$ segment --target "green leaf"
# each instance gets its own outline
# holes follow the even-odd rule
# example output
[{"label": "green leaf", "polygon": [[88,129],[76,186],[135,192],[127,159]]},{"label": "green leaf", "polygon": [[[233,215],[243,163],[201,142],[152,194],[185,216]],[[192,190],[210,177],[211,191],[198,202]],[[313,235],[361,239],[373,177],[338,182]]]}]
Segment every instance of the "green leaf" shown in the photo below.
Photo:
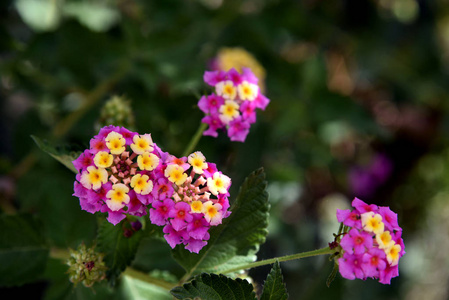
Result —
[{"label": "green leaf", "polygon": [[335,260],[334,264],[332,272],[331,272],[326,281],[327,288],[328,286],[329,288],[332,282],[333,282],[336,277],[337,273],[338,275],[339,268],[338,264]]},{"label": "green leaf", "polygon": [[105,253],[104,262],[109,269],[107,272],[107,276],[110,281],[111,285],[115,285],[117,279],[120,274],[126,267],[130,265],[135,256],[140,242],[144,234],[142,230],[135,232],[129,237],[125,237],[124,233],[124,229],[128,223],[126,219],[115,226],[107,221],[103,218],[99,218],[98,243],[98,251]]},{"label": "green leaf", "polygon": [[122,300],[123,298],[122,294],[118,293],[115,289],[111,289],[105,282],[100,283],[96,283],[93,287],[89,288],[85,287],[82,283],[75,286],[69,281],[68,277],[62,277],[61,279],[53,282],[49,285],[45,291],[43,300]]},{"label": "green leaf", "polygon": [[78,170],[73,166],[72,161],[76,159],[79,156],[80,152],[76,152],[72,151],[71,152],[60,150],[58,150],[55,146],[51,145],[48,141],[43,140],[35,136],[31,135],[31,137],[35,142],[40,149],[47,153],[65,166],[75,173],[78,173]]},{"label": "green leaf", "polygon": [[72,16],[76,18],[82,24],[94,31],[103,32],[109,30],[113,26],[119,22],[120,18],[120,14],[118,10],[112,6],[109,6],[100,2],[74,2],[72,3],[66,3],[63,10],[64,14],[68,16]]},{"label": "green leaf", "polygon": [[44,271],[49,252],[43,236],[40,231],[40,223],[28,215],[16,215],[12,216],[2,215],[0,219],[0,286],[5,286],[20,285],[37,279]]},{"label": "green leaf", "polygon": [[61,15],[58,5],[57,1],[39,0],[18,0],[15,4],[18,11],[24,22],[33,29],[37,31],[48,31],[56,29],[60,23]]},{"label": "green leaf", "polygon": [[51,245],[63,248],[69,247],[74,248],[78,246],[83,241],[87,242],[92,240],[96,237],[97,231],[96,216],[80,209],[79,199],[73,196],[73,183],[76,177],[72,172],[68,172],[65,167],[61,167],[58,162],[43,152],[39,153],[42,158],[35,167],[29,170],[17,180],[17,199],[20,204],[20,211],[29,212],[39,216],[44,228],[44,235]]},{"label": "green leaf", "polygon": [[185,273],[183,268],[175,261],[171,255],[171,249],[165,239],[161,238],[148,238],[144,237],[141,241],[134,259],[131,266],[136,269],[141,271],[148,272],[158,269],[159,270],[165,270],[171,272],[179,278]]},{"label": "green leaf", "polygon": [[284,300],[288,299],[288,294],[284,283],[282,274],[280,266],[278,260],[273,265],[272,269],[268,275],[264,285],[263,292],[261,296],[260,300]]},{"label": "green leaf", "polygon": [[169,300],[173,299],[169,292],[165,289],[161,287],[125,275],[122,280],[120,286],[123,296],[124,294],[124,299],[133,300],[143,300],[152,299],[165,300]]},{"label": "green leaf", "polygon": [[227,277],[221,274],[220,275],[203,273],[203,274],[197,276],[190,282],[185,284],[181,287],[175,287],[170,291],[172,295],[178,299],[196,299],[219,300],[225,299],[233,300],[231,299],[240,300],[253,300],[257,299],[253,290],[253,286],[247,281],[239,278],[233,279]]},{"label": "green leaf", "polygon": [[214,227],[210,230],[210,239],[205,247],[197,254],[191,253],[181,247],[177,246],[173,251],[173,255],[177,262],[188,272],[184,277],[186,280],[190,275],[202,272],[212,272],[216,273],[254,261],[260,244],[264,243],[267,233],[269,204],[266,189],[267,184],[265,180],[265,174],[262,168],[251,174],[245,181],[242,186],[235,202],[231,208],[232,213],[221,225]]}]

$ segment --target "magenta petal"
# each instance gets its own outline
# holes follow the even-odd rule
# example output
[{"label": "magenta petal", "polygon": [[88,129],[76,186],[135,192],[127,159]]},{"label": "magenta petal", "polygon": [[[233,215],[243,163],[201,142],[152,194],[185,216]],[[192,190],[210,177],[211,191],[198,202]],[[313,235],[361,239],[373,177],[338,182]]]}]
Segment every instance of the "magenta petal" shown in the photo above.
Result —
[{"label": "magenta petal", "polygon": [[207,243],[206,241],[200,240],[190,239],[189,238],[188,243],[185,247],[185,249],[189,250],[190,252],[199,253],[199,252]]},{"label": "magenta petal", "polygon": [[224,80],[226,73],[223,71],[206,71],[203,76],[204,81],[211,86],[214,86],[219,82]]},{"label": "magenta petal", "polygon": [[257,108],[259,108],[263,110],[266,108],[270,101],[268,98],[259,92],[258,95],[254,101]]},{"label": "magenta petal", "polygon": [[391,279],[398,276],[399,274],[398,265],[391,267],[388,264],[384,271],[380,271],[379,282],[383,284],[389,284],[391,283]]},{"label": "magenta petal", "polygon": [[126,216],[121,212],[115,212],[109,211],[107,220],[111,223],[111,224],[116,225],[122,221]]},{"label": "magenta petal", "polygon": [[387,264],[386,261],[386,256],[384,251],[380,249],[372,247],[368,252],[363,255],[363,261],[362,268],[364,272],[364,274],[368,277],[373,277],[378,278],[379,276],[379,271],[381,271],[385,269]]},{"label": "magenta petal", "polygon": [[209,109],[208,102],[206,96],[202,96],[199,101],[198,104],[198,108],[199,106],[200,110],[207,114],[208,112],[209,114]]},{"label": "magenta petal", "polygon": [[242,77],[238,71],[234,68],[231,68],[227,73],[227,78],[232,81],[235,86],[236,84],[236,86],[242,82]]},{"label": "magenta petal", "polygon": [[190,223],[189,222],[186,229],[190,237],[194,239],[202,240],[205,235],[210,227],[208,222],[203,218],[202,214],[194,214],[193,219]]},{"label": "magenta petal", "polygon": [[183,232],[179,232],[175,230],[174,229],[171,225],[167,225],[163,228],[163,232],[167,234],[165,235],[164,236],[164,237],[172,249],[173,248],[178,244],[182,243],[183,237]]},{"label": "magenta petal", "polygon": [[120,127],[119,126],[109,125],[100,129],[99,134],[93,137],[96,139],[99,138],[103,139],[106,138],[109,133],[113,131],[119,132],[120,131]]},{"label": "magenta petal", "polygon": [[381,206],[380,208],[379,206],[379,213],[382,217],[382,221],[384,222],[386,229],[387,230],[391,232],[394,231],[402,231],[402,229],[398,224],[397,214],[392,211],[389,207],[385,207]]},{"label": "magenta petal", "polygon": [[71,162],[78,171],[85,169],[89,166],[93,165],[94,164],[93,160],[93,156],[90,152],[89,150],[86,150],[82,153],[81,153],[79,157],[73,161]]},{"label": "magenta petal", "polygon": [[228,136],[230,137],[231,141],[235,141],[244,142],[249,132],[250,124],[244,121],[243,121],[241,117],[239,117],[232,121],[229,125],[228,132]]},{"label": "magenta petal", "polygon": [[354,198],[354,199],[352,202],[352,206],[358,210],[361,214],[364,213],[373,211],[373,212],[377,213],[378,209],[378,208],[376,205],[372,204],[370,205],[359,199],[358,198]]},{"label": "magenta petal", "polygon": [[337,214],[336,212],[337,220],[340,223],[345,221],[349,216],[351,212],[349,209],[341,210],[342,209],[337,209]]},{"label": "magenta petal", "polygon": [[258,83],[258,79],[255,75],[250,68],[244,67],[242,69],[242,80],[245,80],[251,83],[256,84]]},{"label": "magenta petal", "polygon": [[338,259],[340,273],[343,277],[351,280],[357,278],[361,279],[365,279],[366,277],[361,268],[362,262],[363,264],[362,256],[349,254],[348,253],[344,253],[342,258]]},{"label": "magenta petal", "polygon": [[135,135],[139,135],[137,134],[139,133],[133,132],[123,127],[121,127],[119,131],[120,135],[121,133],[126,142],[126,145],[131,145],[133,143],[133,139]]},{"label": "magenta petal", "polygon": [[343,257],[338,259],[339,269],[339,271],[342,277],[347,278],[345,279],[353,280],[355,279],[355,275],[352,268],[351,264],[345,259]]},{"label": "magenta petal", "polygon": [[174,201],[171,199],[167,198],[162,201],[154,201],[152,205],[154,209],[150,209],[150,221],[154,224],[160,226],[167,224],[169,215],[169,213],[174,207]]},{"label": "magenta petal", "polygon": [[89,203],[86,198],[80,198],[80,203],[81,209],[88,212],[93,214],[94,213],[98,211],[101,206],[97,204],[97,205]]},{"label": "magenta petal", "polygon": [[171,218],[170,223],[176,231],[182,230],[182,229],[186,228],[187,224],[184,220],[185,219],[172,219]]}]

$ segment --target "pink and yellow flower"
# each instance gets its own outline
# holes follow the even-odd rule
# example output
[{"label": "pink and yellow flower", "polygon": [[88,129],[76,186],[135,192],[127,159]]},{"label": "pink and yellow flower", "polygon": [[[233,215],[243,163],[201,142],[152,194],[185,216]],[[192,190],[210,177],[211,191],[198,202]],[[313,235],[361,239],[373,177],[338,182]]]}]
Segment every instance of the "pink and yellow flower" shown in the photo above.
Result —
[{"label": "pink and yellow flower", "polygon": [[338,221],[343,223],[348,230],[344,231],[340,243],[341,251],[337,258],[340,273],[344,278],[351,279],[359,278],[364,280],[369,277],[379,279],[379,283],[389,284],[392,278],[398,276],[398,264],[401,257],[405,254],[403,241],[401,237],[402,231],[397,222],[397,215],[391,211],[388,207],[378,207],[375,205],[369,205],[359,199],[355,198],[351,205],[356,209],[351,211],[347,210],[337,210],[337,217]]},{"label": "pink and yellow flower", "polygon": [[201,97],[198,103],[199,107],[206,115],[201,122],[208,124],[209,128],[202,134],[216,137],[218,136],[217,129],[223,129],[227,130],[228,135],[232,141],[237,141],[244,142],[249,131],[250,124],[256,122],[256,108],[265,109],[270,100],[261,93],[258,83],[258,79],[249,68],[243,68],[241,73],[232,68],[225,71],[206,71],[204,75],[204,81],[211,86],[215,87],[216,94]]},{"label": "pink and yellow flower", "polygon": [[109,222],[115,225],[122,221],[127,215],[142,216],[149,212],[150,223],[164,227],[165,238],[172,248],[181,243],[190,251],[198,253],[207,243],[210,236],[208,232],[210,227],[220,224],[222,220],[230,215],[228,198],[231,181],[227,176],[218,171],[214,163],[208,163],[204,155],[198,151],[184,157],[179,158],[164,152],[153,142],[149,134],[140,135],[121,127],[106,126],[90,141],[91,148],[84,151],[73,163],[79,172],[74,183],[74,196],[78,197],[82,209],[92,213],[99,212],[107,212]]},{"label": "pink and yellow flower", "polygon": [[106,195],[107,199],[106,203],[109,208],[113,211],[117,211],[123,208],[125,205],[129,203],[130,199],[129,194],[128,196],[129,188],[124,184],[120,183],[112,186],[112,188]]}]

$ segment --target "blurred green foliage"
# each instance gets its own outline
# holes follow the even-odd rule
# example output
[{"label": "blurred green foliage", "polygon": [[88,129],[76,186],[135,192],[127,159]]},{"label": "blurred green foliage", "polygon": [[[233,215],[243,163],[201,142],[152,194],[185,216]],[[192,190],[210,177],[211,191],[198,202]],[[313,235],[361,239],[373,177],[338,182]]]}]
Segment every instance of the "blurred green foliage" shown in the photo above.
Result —
[{"label": "blurred green foliage", "polygon": [[[78,200],[72,197],[74,174],[37,148],[30,136],[34,135],[74,151],[84,150],[95,131],[102,105],[115,94],[131,100],[137,131],[152,134],[153,140],[165,150],[180,155],[197,129],[203,116],[196,104],[201,94],[210,92],[201,79],[220,47],[241,47],[252,53],[267,71],[266,94],[272,101],[252,127],[245,143],[233,143],[223,133],[217,138],[203,137],[196,148],[233,179],[232,196],[236,194],[246,175],[262,165],[266,170],[272,202],[268,240],[260,249],[259,259],[322,247],[333,237],[322,235],[330,225],[336,232],[335,210],[329,212],[325,207],[344,208],[355,195],[370,203],[390,206],[399,216],[399,223],[403,227],[406,250],[416,254],[401,260],[401,275],[387,287],[373,281],[346,281],[338,276],[329,289],[324,287],[333,265],[321,258],[281,264],[290,299],[421,299],[409,292],[414,285],[433,299],[446,299],[449,261],[441,261],[439,279],[431,284],[416,275],[415,258],[426,255],[424,246],[419,253],[407,247],[409,240],[418,245],[433,206],[438,205],[437,215],[444,221],[449,204],[445,201],[449,186],[448,132],[449,8],[446,1],[398,0],[285,1],[273,0],[224,1],[220,0],[157,1],[127,0],[66,1],[54,0],[8,0],[0,2],[0,129],[2,133],[0,164],[0,202],[3,213],[21,212],[34,215],[40,222],[48,247],[75,248],[83,241],[90,244],[98,230],[95,216],[80,210]],[[78,286],[73,293],[66,277],[64,268],[50,259],[45,275],[32,287],[38,295],[50,299],[93,297],[91,290]],[[132,265],[141,270],[167,269],[177,276],[183,275],[172,260],[163,260],[169,248],[156,241],[153,248],[145,238]],[[379,180],[369,175],[369,167],[377,153],[386,156],[392,169]],[[250,274],[259,285],[263,282],[270,268],[253,269]],[[98,286],[96,297],[112,295],[108,287]],[[436,229],[435,240],[429,237],[425,244],[440,243]],[[20,296],[20,287],[4,291]],[[161,260],[147,260],[149,253],[160,256]],[[354,192],[358,187],[367,192],[362,196]],[[135,283],[125,282],[124,293]],[[349,175],[359,170],[355,180]]]}]

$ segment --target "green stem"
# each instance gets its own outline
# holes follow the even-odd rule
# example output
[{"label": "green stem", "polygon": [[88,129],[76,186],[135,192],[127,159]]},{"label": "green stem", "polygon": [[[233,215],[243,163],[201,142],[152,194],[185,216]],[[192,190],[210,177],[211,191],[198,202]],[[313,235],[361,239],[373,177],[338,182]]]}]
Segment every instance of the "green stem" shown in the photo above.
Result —
[{"label": "green stem", "polygon": [[56,248],[51,248],[50,251],[50,257],[57,259],[64,260],[66,260],[70,258],[70,254],[68,250],[64,249]]},{"label": "green stem", "polygon": [[186,156],[190,154],[196,146],[202,136],[202,135],[204,131],[207,127],[207,124],[205,123],[201,123],[197,131],[193,137],[185,150],[182,156]]},{"label": "green stem", "polygon": [[274,263],[277,261],[281,262],[298,259],[315,256],[332,254],[336,251],[328,247],[319,249],[290,255],[258,261],[241,266],[233,268],[220,272],[224,274],[236,272],[242,270],[248,269],[265,265],[269,265]]},{"label": "green stem", "polygon": [[129,267],[123,272],[123,275],[131,277],[139,280],[145,282],[161,287],[169,291],[170,290],[176,286],[176,284],[172,283],[162,280],[154,278],[145,273],[139,271]]}]

